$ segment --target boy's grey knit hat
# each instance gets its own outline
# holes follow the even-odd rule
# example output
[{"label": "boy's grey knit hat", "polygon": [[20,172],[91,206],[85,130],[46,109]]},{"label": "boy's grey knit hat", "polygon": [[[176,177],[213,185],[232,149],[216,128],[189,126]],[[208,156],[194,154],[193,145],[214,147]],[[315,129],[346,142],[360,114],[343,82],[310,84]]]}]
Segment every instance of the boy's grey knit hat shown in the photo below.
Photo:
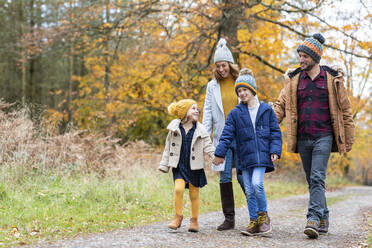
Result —
[{"label": "boy's grey knit hat", "polygon": [[226,45],[227,41],[223,38],[221,38],[218,43],[214,56],[214,63],[222,61],[226,61],[234,64],[234,60],[231,52],[227,46]]}]

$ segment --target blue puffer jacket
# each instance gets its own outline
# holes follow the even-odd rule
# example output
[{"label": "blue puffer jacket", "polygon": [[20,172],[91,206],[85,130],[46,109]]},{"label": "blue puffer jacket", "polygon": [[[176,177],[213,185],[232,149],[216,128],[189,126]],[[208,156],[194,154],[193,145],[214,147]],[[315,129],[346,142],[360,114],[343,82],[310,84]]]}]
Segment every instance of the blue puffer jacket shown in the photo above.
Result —
[{"label": "blue puffer jacket", "polygon": [[280,129],[274,112],[270,106],[265,103],[261,102],[257,114],[255,126],[257,131],[254,131],[247,104],[241,103],[236,106],[229,114],[226,121],[220,140],[215,152],[215,156],[224,158],[229,147],[233,139],[236,138],[239,161],[242,170],[247,169],[251,167],[264,166],[266,167],[266,172],[270,172],[274,170],[274,166],[271,160],[270,154],[277,154],[280,159],[282,148],[282,138]]}]

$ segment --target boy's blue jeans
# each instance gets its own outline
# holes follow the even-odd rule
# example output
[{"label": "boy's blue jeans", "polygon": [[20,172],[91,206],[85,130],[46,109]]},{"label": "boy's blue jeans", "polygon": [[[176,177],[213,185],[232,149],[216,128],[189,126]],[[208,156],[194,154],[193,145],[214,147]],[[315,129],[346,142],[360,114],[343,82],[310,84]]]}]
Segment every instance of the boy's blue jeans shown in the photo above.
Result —
[{"label": "boy's blue jeans", "polygon": [[263,183],[263,178],[265,173],[266,167],[253,167],[243,171],[243,176],[244,186],[246,197],[250,218],[250,219],[257,220],[258,216],[258,213],[267,211],[267,201]]},{"label": "boy's blue jeans", "polygon": [[221,172],[220,173],[220,183],[228,183],[232,182],[232,167],[234,161],[235,163],[236,172],[237,176],[237,179],[242,188],[244,188],[243,179],[241,171],[239,169],[239,160],[237,154],[237,148],[236,141],[234,140],[231,145],[227,152],[226,156],[225,157],[225,170]]},{"label": "boy's blue jeans", "polygon": [[327,166],[331,151],[333,139],[332,135],[327,136],[323,137],[313,140],[314,139],[302,139],[298,140],[297,147],[298,151],[300,154],[308,185],[310,197],[308,207],[307,219],[314,221],[319,225],[320,219],[328,220],[329,216],[329,211],[327,207],[326,199],[325,194],[325,182],[326,176]]}]

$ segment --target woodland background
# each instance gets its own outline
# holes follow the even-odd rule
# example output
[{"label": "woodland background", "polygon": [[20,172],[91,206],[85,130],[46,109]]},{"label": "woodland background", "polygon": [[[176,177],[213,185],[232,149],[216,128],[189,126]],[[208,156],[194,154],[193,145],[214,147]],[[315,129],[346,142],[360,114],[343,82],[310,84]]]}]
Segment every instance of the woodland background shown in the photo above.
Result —
[{"label": "woodland background", "polygon": [[[162,0],[87,0],[83,1],[67,0],[0,0],[0,96],[6,103],[16,103],[12,109],[27,106],[29,115],[33,122],[53,127],[48,131],[58,135],[78,129],[85,131],[81,135],[96,133],[113,138],[121,144],[141,140],[155,147],[163,145],[166,133],[165,127],[171,119],[166,110],[170,102],[184,98],[195,98],[202,107],[207,82],[212,78],[213,56],[217,42],[221,36],[226,38],[236,60],[240,67],[248,67],[253,70],[258,84],[259,98],[265,101],[275,101],[284,84],[283,73],[289,68],[299,66],[296,49],[302,40],[320,31],[326,39],[321,64],[341,66],[345,72],[346,85],[352,104],[353,115],[356,125],[356,141],[351,152],[345,155],[332,154],[329,172],[350,178],[365,184],[372,184],[372,170],[370,161],[372,128],[371,75],[372,48],[371,35],[372,4],[366,0],[303,0],[256,1],[250,0],[208,0],[194,1]],[[290,170],[299,170],[299,159],[297,155],[287,153],[284,145],[284,156],[277,166]],[[284,136],[286,131],[282,125]]]}]

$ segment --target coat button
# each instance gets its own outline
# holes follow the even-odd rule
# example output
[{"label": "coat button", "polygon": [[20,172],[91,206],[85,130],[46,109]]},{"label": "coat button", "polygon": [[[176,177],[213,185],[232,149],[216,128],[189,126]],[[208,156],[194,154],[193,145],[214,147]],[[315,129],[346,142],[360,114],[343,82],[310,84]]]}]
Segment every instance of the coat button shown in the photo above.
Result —
[{"label": "coat button", "polygon": [[194,151],[194,147],[193,146],[192,151]]},{"label": "coat button", "polygon": [[175,143],[172,143],[172,146],[175,146]]},{"label": "coat button", "polygon": [[174,136],[177,136],[177,133],[174,133]]},{"label": "coat button", "polygon": [[173,156],[173,153],[170,153],[170,156]]},{"label": "coat button", "polygon": [[192,160],[195,160],[195,158],[196,157],[192,156]]}]

